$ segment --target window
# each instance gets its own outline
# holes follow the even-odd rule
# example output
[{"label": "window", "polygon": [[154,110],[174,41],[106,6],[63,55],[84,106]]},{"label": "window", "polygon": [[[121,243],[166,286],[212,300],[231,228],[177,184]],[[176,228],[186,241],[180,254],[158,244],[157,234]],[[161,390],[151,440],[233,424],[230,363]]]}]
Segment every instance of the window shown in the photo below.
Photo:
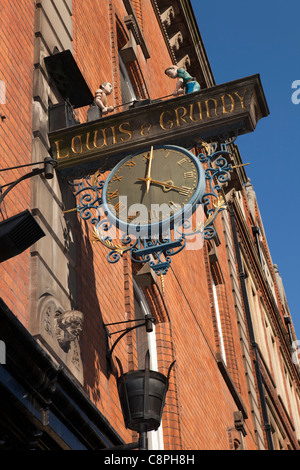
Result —
[{"label": "window", "polygon": [[[153,330],[151,333],[147,333],[145,327],[137,328],[136,331],[137,353],[138,359],[138,368],[142,370],[145,366],[145,357],[147,350],[149,350],[150,356],[150,369],[158,372],[156,339],[155,330],[155,326],[153,323]],[[134,292],[135,314],[135,319],[143,319],[147,315],[151,315],[151,313],[145,297],[142,290],[133,278]],[[162,427],[161,425],[157,431],[152,431],[148,433],[148,444],[149,450],[163,450],[163,436]]]},{"label": "window", "polygon": [[244,267],[244,269],[246,280],[246,287],[249,304],[255,339],[258,345],[264,360],[269,368],[271,367],[270,356],[271,336],[267,336],[268,330],[267,332],[268,318],[267,311],[259,296],[255,282],[255,278],[253,277],[251,272]]},{"label": "window", "polygon": [[217,292],[217,288],[213,277],[212,280],[212,286],[214,303],[216,315],[217,328],[218,330],[220,345],[221,355],[224,362],[227,366],[226,360],[226,356],[224,342],[221,319],[219,305]]},{"label": "window", "polygon": [[234,451],[235,450],[241,450],[242,447],[241,444],[240,440],[236,439],[234,439],[233,444]]},{"label": "window", "polygon": [[211,299],[211,303],[213,310],[213,322],[219,366],[221,370],[223,369],[233,382],[238,392],[240,392],[240,384],[237,360],[236,356],[233,332],[232,331],[232,320],[234,313],[230,308],[228,302],[227,287],[222,274],[218,261],[216,259],[210,266]]},{"label": "window", "polygon": [[136,95],[133,88],[128,72],[124,63],[120,55],[119,56],[120,75],[121,87],[122,103],[128,103],[133,101],[136,100]]},{"label": "window", "polygon": [[267,411],[270,417],[271,425],[271,430],[272,440],[274,448],[275,451],[279,450],[283,450],[285,449],[284,444],[284,437],[282,434],[282,430],[277,424],[278,420],[277,422],[272,416],[271,411]]}]

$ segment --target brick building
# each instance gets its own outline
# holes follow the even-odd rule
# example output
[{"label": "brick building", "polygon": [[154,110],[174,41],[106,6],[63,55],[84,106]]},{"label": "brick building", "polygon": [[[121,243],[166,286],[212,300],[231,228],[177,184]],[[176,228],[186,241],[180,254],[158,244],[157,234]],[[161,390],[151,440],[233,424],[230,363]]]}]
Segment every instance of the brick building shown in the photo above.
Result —
[{"label": "brick building", "polygon": [[[0,46],[0,80],[5,86],[5,97],[0,104],[0,169],[14,168],[1,173],[2,197],[11,182],[36,169],[42,169],[12,188],[1,201],[1,221],[6,221],[28,209],[41,231],[36,226],[37,238],[26,247],[26,227],[20,226],[19,249],[9,257],[9,242],[1,251],[0,280],[0,339],[2,348],[0,442],[3,449],[106,449],[137,442],[139,434],[125,426],[117,388],[121,362],[124,373],[145,369],[146,350],[150,351],[150,368],[166,376],[171,373],[160,429],[148,432],[147,443],[148,449],[183,450],[284,449],[299,450],[300,428],[300,386],[296,339],[280,273],[272,262],[254,190],[233,139],[226,139],[232,176],[219,190],[227,206],[214,220],[215,237],[203,241],[198,249],[184,249],[174,257],[166,275],[158,276],[148,263],[135,263],[127,250],[116,263],[108,263],[108,244],[95,242],[90,219],[82,216],[79,188],[93,177],[100,164],[97,157],[89,158],[89,151],[105,151],[100,179],[105,181],[120,159],[116,149],[122,148],[126,157],[132,150],[131,145],[140,145],[128,123],[136,119],[144,145],[174,143],[167,131],[184,132],[184,142],[191,137],[184,125],[197,123],[200,131],[193,131],[191,151],[195,154],[210,155],[210,142],[224,143],[219,136],[237,123],[231,115],[240,104],[242,112],[246,106],[243,94],[230,91],[226,84],[219,90],[221,114],[213,94],[218,90],[189,0],[84,0],[42,0],[38,2],[22,0],[16,5],[4,0],[1,7]],[[198,119],[182,96],[173,97],[175,83],[163,71],[173,64],[187,70],[201,85]],[[255,82],[256,106],[251,108],[251,124],[240,133],[254,130],[257,121],[269,113],[257,77],[242,83]],[[113,84],[107,103],[115,110],[101,117],[93,102],[95,92],[104,81]],[[163,102],[166,106],[160,128],[168,134],[153,138],[141,117],[153,115]],[[44,171],[44,158],[58,159],[53,178]],[[149,333],[143,327],[130,329],[145,317],[156,319]],[[62,145],[69,135],[73,136],[69,151]],[[129,330],[119,339],[120,334],[129,324]]]}]

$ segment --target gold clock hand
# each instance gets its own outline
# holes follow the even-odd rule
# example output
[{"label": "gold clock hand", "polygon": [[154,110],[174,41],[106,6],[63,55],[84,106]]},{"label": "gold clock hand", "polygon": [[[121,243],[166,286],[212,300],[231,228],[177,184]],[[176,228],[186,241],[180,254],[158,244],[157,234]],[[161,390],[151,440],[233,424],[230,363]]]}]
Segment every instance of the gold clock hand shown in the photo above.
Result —
[{"label": "gold clock hand", "polygon": [[151,169],[153,157],[153,146],[151,146],[151,149],[149,161],[147,174],[146,181],[146,192],[148,193],[150,188],[151,180]]},{"label": "gold clock hand", "polygon": [[[167,182],[162,182],[155,180],[150,177],[150,181],[151,183],[160,185],[164,187],[165,188],[167,187],[171,189],[175,189],[176,190],[186,192],[193,188],[184,187],[180,187],[176,186],[170,182],[166,181]],[[145,181],[147,181],[147,178],[138,178],[138,180]]]}]

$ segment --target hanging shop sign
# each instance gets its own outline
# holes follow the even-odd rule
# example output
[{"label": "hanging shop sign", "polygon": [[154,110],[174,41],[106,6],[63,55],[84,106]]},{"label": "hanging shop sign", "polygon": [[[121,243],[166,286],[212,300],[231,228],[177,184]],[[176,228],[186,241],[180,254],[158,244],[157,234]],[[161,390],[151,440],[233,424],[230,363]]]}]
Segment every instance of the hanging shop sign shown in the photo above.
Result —
[{"label": "hanging shop sign", "polygon": [[[99,242],[108,249],[107,259],[109,263],[116,263],[127,252],[135,263],[147,264],[163,280],[170,267],[172,257],[184,249],[201,249],[203,240],[215,237],[214,222],[218,214],[227,207],[221,193],[222,184],[229,181],[232,170],[229,146],[237,136],[254,131],[259,120],[270,114],[258,74],[243,79],[191,93],[165,101],[156,101],[144,106],[138,106],[110,116],[50,132],[49,137],[53,156],[58,162],[58,171],[74,178],[73,186],[78,205],[64,213],[76,210],[83,220],[89,220],[93,228],[92,234],[94,243]],[[195,155],[189,150],[193,146],[199,153]],[[107,170],[111,172],[106,179],[104,174]]]},{"label": "hanging shop sign", "polygon": [[194,155],[189,150],[172,145],[155,146],[126,157],[117,164],[106,180],[101,180],[101,173],[97,172],[73,184],[77,203],[76,210],[82,219],[90,222],[93,228],[92,234],[94,243],[99,242],[108,249],[107,261],[113,264],[119,261],[125,253],[129,253],[133,262],[143,264],[147,262],[154,272],[162,278],[167,273],[171,263],[171,258],[185,248],[192,250],[201,248],[204,239],[208,240],[215,236],[214,222],[218,214],[226,208],[226,204],[221,194],[222,185],[228,181],[233,168],[229,162],[230,156],[228,144],[210,143],[202,142],[199,155]]},{"label": "hanging shop sign", "polygon": [[58,163],[58,171],[65,171],[69,172],[99,170],[103,172],[111,169],[126,156],[141,150],[147,146],[169,144],[178,145],[185,148],[190,148],[202,141],[224,140],[254,131],[258,121],[269,114],[268,108],[260,80],[259,74],[212,87],[164,101],[158,100],[147,105],[137,107],[93,121],[50,132],[49,137],[52,154]]}]

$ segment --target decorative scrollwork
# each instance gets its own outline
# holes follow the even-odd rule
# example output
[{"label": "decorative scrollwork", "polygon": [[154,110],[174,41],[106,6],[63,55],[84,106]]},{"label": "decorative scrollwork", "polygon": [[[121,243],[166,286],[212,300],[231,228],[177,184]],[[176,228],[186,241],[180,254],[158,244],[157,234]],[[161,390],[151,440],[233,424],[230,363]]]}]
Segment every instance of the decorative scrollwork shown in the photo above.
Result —
[{"label": "decorative scrollwork", "polygon": [[[213,196],[217,197],[218,193],[221,189],[220,184],[224,184],[226,182],[230,179],[230,174],[232,170],[232,165],[227,163],[230,156],[230,152],[227,149],[228,144],[220,144],[220,150],[217,150],[218,146],[217,143],[209,144],[203,142],[203,146],[207,152],[198,154],[198,157],[201,163],[206,163],[207,167],[205,171],[205,178],[209,181],[211,192],[207,193],[203,196],[207,201],[207,196]],[[219,184],[215,184],[215,179]]]},{"label": "decorative scrollwork", "polygon": [[99,241],[102,245],[111,250],[107,257],[108,261],[113,264],[117,262],[124,253],[133,249],[137,242],[133,243],[131,242],[131,238],[127,236],[123,237],[121,243],[113,243],[112,238],[108,236],[94,227],[92,232],[93,242],[94,243]]},{"label": "decorative scrollwork", "polygon": [[[105,213],[101,213],[102,197],[102,191],[105,183],[101,178],[100,170],[76,184],[72,184],[76,190],[75,196],[80,199],[76,209],[83,220],[89,220],[93,226],[92,235],[92,243],[100,242],[109,252],[106,259],[112,264],[117,263],[124,254],[128,252],[133,261],[139,263],[147,263],[162,279],[169,269],[172,257],[182,251],[186,246],[188,238],[199,234],[205,239],[212,239],[215,235],[214,221],[221,210],[226,209],[226,204],[220,192],[223,184],[228,181],[233,167],[228,163],[230,154],[228,150],[228,144],[224,144],[202,142],[203,151],[196,156],[200,162],[206,165],[205,176],[210,190],[204,194],[200,203],[203,216],[203,220],[197,220],[194,227],[190,217],[185,218],[166,233],[147,239],[118,232],[116,236],[116,227],[112,227],[112,223],[107,217]],[[109,233],[111,229],[115,229],[113,236]]]},{"label": "decorative scrollwork", "polygon": [[159,277],[166,274],[171,264],[171,257],[179,253],[186,246],[186,238],[184,237],[172,240],[171,235],[167,238],[161,239],[138,239],[137,244],[131,251],[131,257],[133,261],[140,263],[149,263],[149,265]]},{"label": "decorative scrollwork", "polygon": [[213,226],[213,223],[219,212],[226,209],[226,204],[220,192],[223,184],[229,181],[232,169],[232,165],[228,161],[230,157],[230,153],[228,150],[228,145],[233,142],[219,144],[221,145],[218,151],[218,143],[209,143],[203,142],[202,144],[205,151],[197,155],[200,161],[208,166],[205,170],[205,176],[209,183],[210,191],[203,195],[202,201],[207,213],[207,219],[203,227],[204,239],[212,239],[215,235],[215,230]]},{"label": "decorative scrollwork", "polygon": [[105,181],[103,180],[98,181],[99,177],[102,174],[98,171],[93,175],[89,175],[83,180],[78,183],[71,183],[74,188],[76,188],[75,196],[79,199],[79,203],[77,206],[77,212],[79,212],[80,216],[83,220],[87,220],[91,219],[92,225],[95,225],[99,220],[99,216],[93,217],[94,212],[101,206],[102,202],[102,196],[101,198],[102,191]]}]

